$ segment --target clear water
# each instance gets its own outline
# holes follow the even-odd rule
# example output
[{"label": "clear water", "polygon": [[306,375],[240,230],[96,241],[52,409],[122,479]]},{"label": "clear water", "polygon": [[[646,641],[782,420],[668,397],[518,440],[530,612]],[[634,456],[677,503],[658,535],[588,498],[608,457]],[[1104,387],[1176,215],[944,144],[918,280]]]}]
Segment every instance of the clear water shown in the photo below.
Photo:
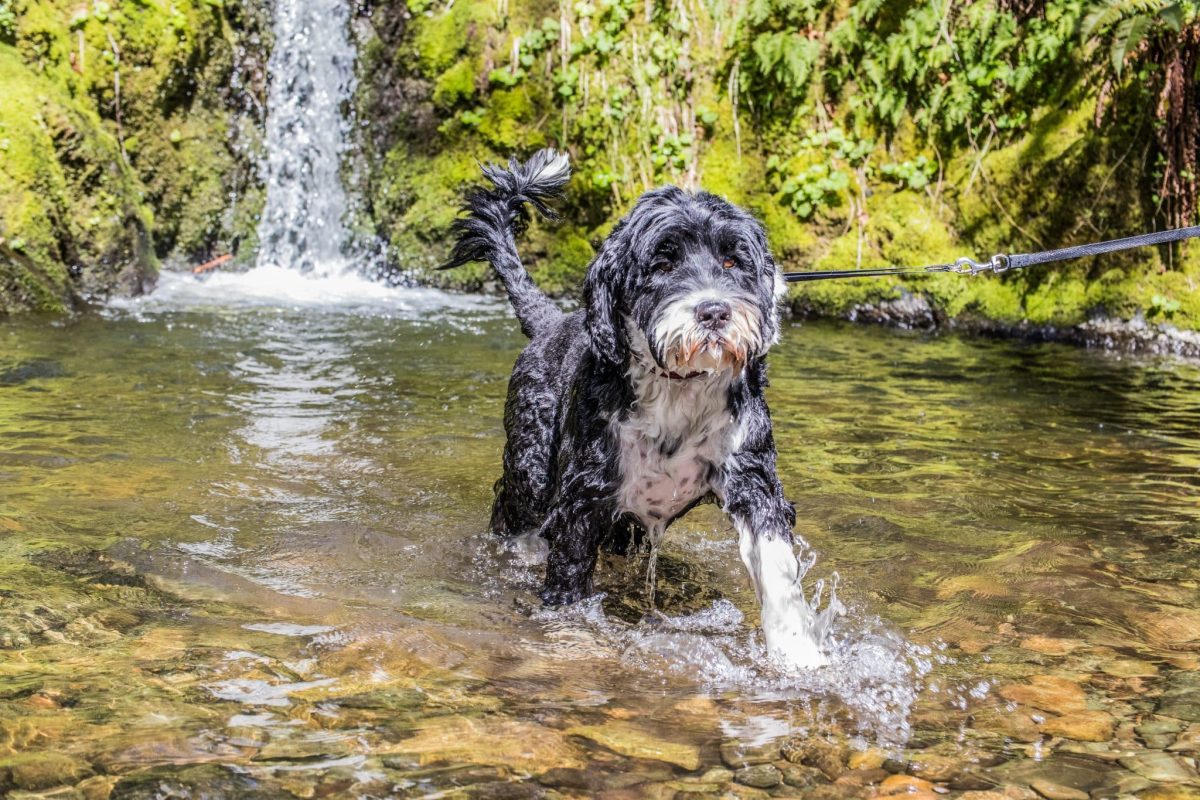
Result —
[{"label": "clear water", "polygon": [[[1193,363],[1124,358],[1054,346],[911,335],[836,325],[791,325],[770,364],[781,475],[819,559],[808,580],[840,574],[839,595],[850,610],[835,622],[833,666],[798,677],[764,668],[753,599],[727,522],[706,508],[669,531],[658,563],[657,610],[647,608],[643,562],[605,561],[599,575],[605,596],[566,610],[542,610],[536,598],[542,552],[538,541],[499,542],[484,531],[503,442],[501,419],[507,375],[523,339],[499,301],[381,287],[351,278],[317,280],[259,271],[201,281],[168,275],[155,295],[70,321],[9,320],[0,327],[0,789],[86,783],[128,798],[167,793],[284,796],[536,793],[548,786],[572,796],[622,787],[640,797],[696,787],[723,755],[797,737],[850,753],[878,747],[892,760],[879,770],[859,756],[840,782],[771,791],[860,797],[892,771],[913,770],[957,791],[1048,780],[1103,796],[1111,785],[1137,786],[1144,754],[1169,758],[1193,787],[1200,675],[1200,371]],[[1050,705],[1082,702],[1114,723],[1099,743],[1054,735],[1056,712],[1029,705],[1010,689],[1048,675],[1076,686]],[[714,773],[703,786],[720,792],[730,777]]]}]

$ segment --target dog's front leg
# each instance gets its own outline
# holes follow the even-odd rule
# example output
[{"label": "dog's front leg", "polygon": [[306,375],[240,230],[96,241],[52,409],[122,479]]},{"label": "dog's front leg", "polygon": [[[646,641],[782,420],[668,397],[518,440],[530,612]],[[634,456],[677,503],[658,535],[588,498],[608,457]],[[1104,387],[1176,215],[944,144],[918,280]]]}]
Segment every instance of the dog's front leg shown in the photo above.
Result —
[{"label": "dog's front leg", "polygon": [[722,471],[724,508],[731,518],[739,538],[739,550],[760,604],[762,625],[769,655],[788,666],[808,668],[828,663],[819,643],[814,611],[808,605],[800,581],[803,576],[794,549],[791,530],[795,522],[794,507],[784,497],[776,472],[776,454],[765,401],[760,400],[749,409],[743,423],[746,434],[743,447],[729,457]]},{"label": "dog's front leg", "polygon": [[592,594],[592,579],[601,540],[612,520],[612,514],[599,513],[597,508],[574,504],[567,508],[557,508],[551,513],[544,530],[551,546],[547,562],[545,583],[540,595],[547,605],[562,605],[576,602]]}]

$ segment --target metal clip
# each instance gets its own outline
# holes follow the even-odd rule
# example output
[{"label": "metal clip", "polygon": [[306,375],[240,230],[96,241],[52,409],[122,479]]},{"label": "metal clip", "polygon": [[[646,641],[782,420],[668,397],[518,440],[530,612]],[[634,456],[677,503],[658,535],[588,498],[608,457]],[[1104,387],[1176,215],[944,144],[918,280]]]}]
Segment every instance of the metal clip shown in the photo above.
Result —
[{"label": "metal clip", "polygon": [[970,258],[963,257],[956,260],[952,271],[957,273],[974,275],[985,272],[991,272],[998,274],[1005,272],[1010,268],[1010,261],[1008,256],[1004,254],[995,254],[986,262],[977,262]]},{"label": "metal clip", "polygon": [[991,263],[979,263],[968,257],[961,257],[954,262],[954,272],[962,274],[967,274],[974,275],[990,269]]}]

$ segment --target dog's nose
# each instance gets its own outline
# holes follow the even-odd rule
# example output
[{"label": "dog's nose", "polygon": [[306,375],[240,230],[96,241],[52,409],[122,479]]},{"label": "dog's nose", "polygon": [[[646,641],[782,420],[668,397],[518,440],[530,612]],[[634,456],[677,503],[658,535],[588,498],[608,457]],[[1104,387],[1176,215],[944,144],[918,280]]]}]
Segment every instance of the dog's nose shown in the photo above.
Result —
[{"label": "dog's nose", "polygon": [[717,329],[722,327],[729,322],[731,315],[731,308],[728,303],[718,300],[707,300],[698,304],[695,309],[695,317],[697,322],[706,327]]}]

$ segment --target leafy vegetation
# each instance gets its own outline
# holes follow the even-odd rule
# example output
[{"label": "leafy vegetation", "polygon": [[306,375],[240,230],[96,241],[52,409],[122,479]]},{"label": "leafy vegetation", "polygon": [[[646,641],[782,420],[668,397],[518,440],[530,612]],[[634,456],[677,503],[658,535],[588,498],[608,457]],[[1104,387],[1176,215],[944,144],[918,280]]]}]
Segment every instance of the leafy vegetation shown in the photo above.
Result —
[{"label": "leafy vegetation", "polygon": [[[718,191],[750,207],[766,222],[781,260],[792,269],[930,263],[966,254],[1027,251],[1195,221],[1196,80],[1194,4],[1147,0],[990,0],[846,4],[829,0],[685,0],[669,4],[608,0],[486,4],[422,2],[408,5],[413,15],[386,67],[429,86],[436,128],[396,129],[373,158],[392,167],[368,178],[369,214],[390,236],[403,266],[419,270],[439,260],[450,216],[443,209],[474,174],[455,170],[449,186],[429,181],[451,179],[450,165],[463,157],[498,158],[548,144],[568,147],[576,165],[565,229],[532,231],[529,248],[547,286],[569,288],[581,272],[591,247],[555,248],[556,240],[597,241],[640,192],[663,181]],[[923,278],[906,284],[882,280],[796,288],[796,307],[838,315],[916,291],[946,315],[975,314],[1009,322],[1074,323],[1099,310],[1200,326],[1195,247],[1150,251],[991,279]],[[477,287],[487,273],[470,270],[448,279]],[[397,201],[393,176],[400,175],[411,202]],[[448,45],[444,33],[463,32]]]}]

